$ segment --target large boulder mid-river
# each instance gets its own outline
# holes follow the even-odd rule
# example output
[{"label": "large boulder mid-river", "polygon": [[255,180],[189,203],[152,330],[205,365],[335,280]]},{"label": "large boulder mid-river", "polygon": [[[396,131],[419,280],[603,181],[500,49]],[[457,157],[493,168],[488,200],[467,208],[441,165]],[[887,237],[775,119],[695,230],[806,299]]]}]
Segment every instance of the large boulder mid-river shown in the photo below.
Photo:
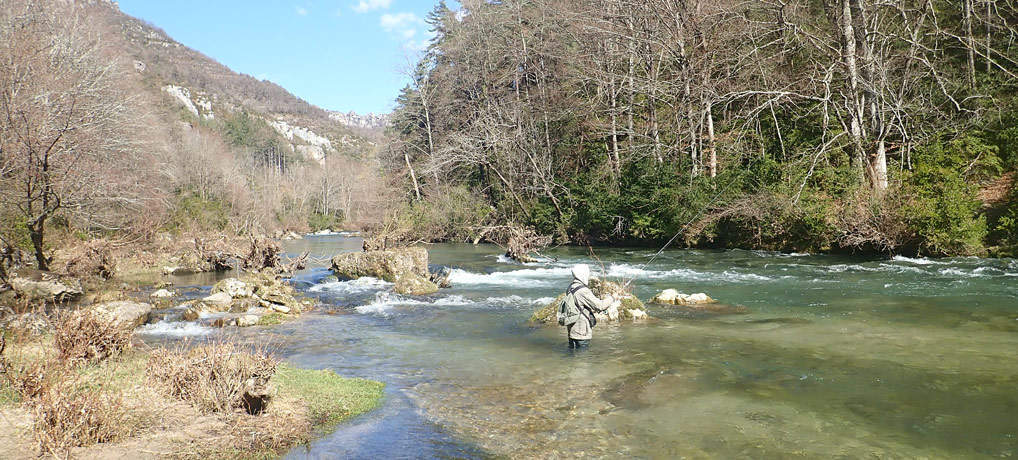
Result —
[{"label": "large boulder mid-river", "polygon": [[389,249],[340,254],[332,258],[332,270],[339,278],[354,279],[362,277],[372,277],[395,283],[395,291],[400,294],[419,295],[432,294],[438,290],[438,285],[429,279],[428,264],[428,253],[426,249],[421,247],[406,247]]},{"label": "large boulder mid-river", "polygon": [[[644,303],[630,293],[619,283],[591,278],[589,285],[591,291],[600,298],[610,294],[621,301],[617,307],[613,306],[603,313],[596,313],[597,321],[618,322],[625,320],[637,321],[649,318],[646,312]],[[566,293],[562,293],[551,302],[535,312],[528,321],[533,324],[556,324],[556,313],[559,306],[565,298]]]},{"label": "large boulder mid-river", "polygon": [[421,247],[407,247],[382,250],[378,250],[339,254],[332,259],[332,270],[337,276],[352,279],[363,277],[373,277],[396,283],[399,273],[413,273],[425,278],[429,276],[428,269],[428,254],[426,249]]}]

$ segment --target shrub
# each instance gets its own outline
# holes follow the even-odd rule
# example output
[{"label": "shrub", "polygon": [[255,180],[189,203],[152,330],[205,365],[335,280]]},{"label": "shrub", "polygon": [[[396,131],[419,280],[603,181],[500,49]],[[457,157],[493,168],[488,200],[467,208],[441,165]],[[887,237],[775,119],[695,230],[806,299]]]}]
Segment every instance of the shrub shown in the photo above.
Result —
[{"label": "shrub", "polygon": [[104,239],[97,239],[79,246],[74,254],[66,264],[65,271],[70,275],[81,278],[90,277],[97,277],[104,280],[112,279],[116,271],[116,263],[112,256],[112,245]]},{"label": "shrub", "polygon": [[185,343],[176,349],[164,349],[153,352],[150,361],[148,376],[153,383],[162,385],[171,396],[187,402],[203,413],[212,413],[228,411],[237,408],[243,408],[249,413],[259,413],[268,401],[269,395],[268,381],[274,375],[278,361],[265,350],[246,351],[231,343],[213,341],[187,349]]},{"label": "shrub", "polygon": [[[964,138],[945,145],[934,143],[916,155],[917,161],[913,172],[905,174],[901,191],[904,197],[902,213],[909,228],[918,238],[916,245],[919,253],[936,255],[951,254],[976,254],[982,250],[987,231],[986,219],[979,215],[980,203],[977,197],[978,186],[972,182],[974,178],[986,176],[1000,170],[993,151],[970,138]],[[983,146],[986,156],[978,162],[968,160],[969,150],[977,150]]]},{"label": "shrub", "polygon": [[41,453],[56,456],[68,456],[70,448],[115,441],[128,432],[130,426],[126,412],[119,397],[100,388],[86,386],[75,391],[64,387],[48,389],[32,402],[34,421],[33,429],[38,447]]},{"label": "shrub", "polygon": [[107,321],[103,321],[90,311],[78,311],[64,316],[57,321],[54,333],[54,343],[60,359],[73,364],[78,362],[95,363],[100,362],[110,357],[119,355],[126,349],[130,347],[133,334],[132,330],[121,328]]},{"label": "shrub", "polygon": [[490,215],[492,210],[482,199],[465,187],[449,186],[441,186],[431,190],[423,201],[413,203],[402,209],[395,219],[399,228],[409,230],[418,239],[428,241],[465,241],[476,233],[476,228],[484,223]]},{"label": "shrub", "polygon": [[344,216],[342,210],[335,210],[326,214],[316,211],[311,213],[308,218],[308,226],[312,232],[317,232],[325,229],[334,230],[340,229],[344,221]]}]

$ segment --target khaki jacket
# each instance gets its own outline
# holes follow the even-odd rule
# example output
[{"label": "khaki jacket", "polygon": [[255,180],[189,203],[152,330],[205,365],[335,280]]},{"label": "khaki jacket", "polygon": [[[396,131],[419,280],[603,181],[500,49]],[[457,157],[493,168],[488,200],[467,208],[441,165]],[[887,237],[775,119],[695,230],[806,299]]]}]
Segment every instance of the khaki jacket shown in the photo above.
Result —
[{"label": "khaki jacket", "polygon": [[584,286],[575,292],[576,303],[583,313],[575,324],[568,326],[568,338],[578,340],[590,340],[592,337],[592,328],[587,318],[588,312],[585,308],[589,308],[595,312],[601,312],[609,308],[611,304],[610,299],[598,299],[589,288],[583,285],[579,281],[574,279],[569,288],[570,290],[577,286]]}]

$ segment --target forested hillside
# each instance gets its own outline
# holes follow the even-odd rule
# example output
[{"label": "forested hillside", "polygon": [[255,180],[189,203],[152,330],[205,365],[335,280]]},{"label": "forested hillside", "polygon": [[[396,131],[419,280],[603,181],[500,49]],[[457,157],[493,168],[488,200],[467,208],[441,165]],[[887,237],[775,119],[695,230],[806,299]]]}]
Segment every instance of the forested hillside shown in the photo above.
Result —
[{"label": "forested hillside", "polygon": [[381,220],[386,204],[386,187],[376,155],[382,133],[369,126],[346,126],[324,110],[294,96],[276,84],[234,72],[210,58],[173,40],[160,29],[122,13],[113,1],[14,0],[0,4],[0,253],[5,261],[23,250],[34,252],[38,268],[45,268],[53,248],[76,244],[56,244],[50,236],[69,236],[78,242],[95,238],[148,239],[157,234],[201,233],[252,236],[284,230],[302,231],[365,225]]},{"label": "forested hillside", "polygon": [[405,179],[409,221],[440,237],[457,238],[485,225],[508,222],[531,226],[562,241],[661,242],[680,231],[685,245],[817,251],[835,250],[932,254],[1012,254],[1018,238],[1018,195],[1013,172],[1018,164],[1018,5],[1009,0],[907,1],[835,0],[748,1],[661,0],[463,1],[458,13],[440,4],[427,19],[438,35],[417,66],[413,81],[402,93],[393,120],[387,163],[393,173]]}]

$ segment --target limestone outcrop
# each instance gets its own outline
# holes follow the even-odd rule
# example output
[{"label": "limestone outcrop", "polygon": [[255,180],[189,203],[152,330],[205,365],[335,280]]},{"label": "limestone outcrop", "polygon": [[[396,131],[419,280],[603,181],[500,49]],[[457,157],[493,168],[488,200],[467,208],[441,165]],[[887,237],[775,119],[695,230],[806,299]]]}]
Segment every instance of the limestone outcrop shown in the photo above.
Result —
[{"label": "limestone outcrop", "polygon": [[49,303],[68,301],[73,300],[81,296],[83,292],[80,282],[72,279],[64,280],[42,280],[38,281],[22,277],[13,277],[8,281],[12,289],[20,298],[27,299],[31,301],[41,301]]}]

